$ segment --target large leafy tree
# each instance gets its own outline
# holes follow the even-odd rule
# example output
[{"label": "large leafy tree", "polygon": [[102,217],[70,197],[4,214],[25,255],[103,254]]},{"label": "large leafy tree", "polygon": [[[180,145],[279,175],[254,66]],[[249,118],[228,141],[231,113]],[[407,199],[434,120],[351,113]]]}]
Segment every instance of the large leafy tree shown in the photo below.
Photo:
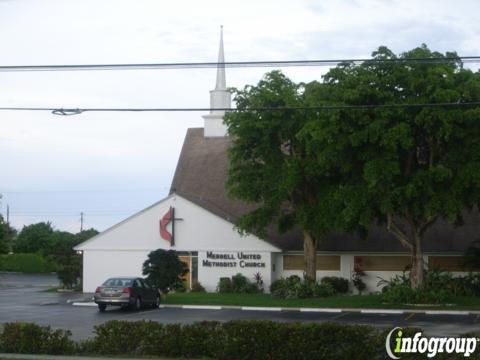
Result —
[{"label": "large leafy tree", "polygon": [[[316,250],[318,241],[331,230],[333,212],[332,184],[332,174],[325,172],[311,161],[316,160],[306,149],[306,143],[298,136],[309,121],[313,121],[316,115],[310,112],[280,109],[302,107],[307,99],[316,88],[293,83],[280,72],[274,71],[269,73],[255,86],[247,86],[242,90],[234,90],[237,107],[240,111],[228,113],[225,119],[232,142],[229,152],[230,164],[227,185],[230,195],[252,204],[254,209],[238,219],[237,226],[240,230],[256,234],[264,238],[273,226],[275,231],[283,232],[295,227],[303,232],[303,240],[306,275],[312,279],[316,279]],[[256,111],[252,109],[265,109]]]},{"label": "large leafy tree", "polygon": [[148,281],[163,292],[166,293],[176,284],[181,281],[182,276],[188,273],[188,269],[183,262],[182,263],[174,250],[168,250],[158,249],[149,253],[147,258],[143,264],[143,275],[146,275]]},{"label": "large leafy tree", "polygon": [[18,253],[28,253],[41,252],[47,255],[53,243],[53,236],[54,230],[50,222],[40,222],[32,225],[24,226],[18,235],[14,243],[13,250]]},{"label": "large leafy tree", "polygon": [[[310,98],[311,102],[318,104],[326,103],[352,106],[367,105],[373,107],[360,109],[345,108],[322,110],[317,120],[309,123],[301,134],[310,152],[316,154],[316,166],[326,167],[341,175],[337,195],[345,205],[337,215],[338,222],[345,228],[360,224],[366,229],[375,221],[383,221],[387,228],[411,255],[412,263],[410,275],[412,288],[422,286],[424,269],[423,246],[425,232],[437,221],[442,219],[454,224],[461,224],[464,211],[468,211],[480,203],[480,107],[443,106],[425,107],[420,104],[480,102],[480,75],[464,68],[455,53],[442,54],[431,51],[424,45],[398,56],[383,46],[373,53],[374,60],[360,64],[344,63],[329,71],[321,84],[313,85],[321,96]],[[401,60],[416,58],[446,58],[454,60],[430,62]],[[383,108],[378,105],[418,104],[419,106]]]}]

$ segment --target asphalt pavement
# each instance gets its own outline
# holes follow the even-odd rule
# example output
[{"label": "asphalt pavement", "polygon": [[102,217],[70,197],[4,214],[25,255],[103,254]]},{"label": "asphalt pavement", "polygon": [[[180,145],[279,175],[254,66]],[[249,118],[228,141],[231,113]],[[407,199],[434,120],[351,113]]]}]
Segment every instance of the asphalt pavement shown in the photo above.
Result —
[{"label": "asphalt pavement", "polygon": [[453,336],[471,332],[480,334],[480,315],[471,314],[453,315],[418,314],[407,313],[403,314],[347,312],[301,312],[297,310],[267,311],[263,310],[219,309],[188,309],[167,307],[153,310],[143,310],[138,312],[116,308],[109,308],[105,313],[99,313],[96,307],[80,306],[72,306],[73,301],[85,300],[85,295],[76,293],[59,293],[45,292],[44,290],[58,285],[55,275],[32,275],[0,273],[0,323],[16,321],[27,321],[58,328],[71,330],[75,340],[87,339],[93,336],[93,327],[109,320],[150,320],[165,323],[190,323],[206,320],[226,321],[242,319],[257,320],[261,319],[285,322],[331,322],[372,325],[389,329],[396,326],[422,328],[427,335],[436,336]]}]

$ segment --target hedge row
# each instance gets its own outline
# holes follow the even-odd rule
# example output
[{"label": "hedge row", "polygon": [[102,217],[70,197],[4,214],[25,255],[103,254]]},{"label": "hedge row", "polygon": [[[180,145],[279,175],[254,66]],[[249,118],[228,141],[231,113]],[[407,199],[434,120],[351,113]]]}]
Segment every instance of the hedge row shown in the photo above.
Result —
[{"label": "hedge row", "polygon": [[28,273],[41,273],[52,272],[56,271],[57,267],[55,263],[40,254],[34,253],[20,253],[16,254],[0,255],[0,271],[8,271]]},{"label": "hedge row", "polygon": [[[41,354],[118,355],[125,357],[144,357],[164,356],[171,357],[227,359],[231,360],[242,359],[376,359],[386,358],[385,347],[386,331],[369,326],[325,323],[321,324],[289,323],[280,323],[268,321],[258,321],[202,322],[184,325],[180,324],[164,324],[148,321],[110,321],[95,327],[95,335],[93,339],[77,343],[70,340],[71,332],[62,330],[53,330],[49,327],[28,323],[6,323],[0,337],[0,352]],[[440,354],[435,357],[441,359],[464,358],[461,354]],[[416,354],[410,355],[402,354],[402,359],[427,358]],[[478,350],[469,359],[479,359]],[[405,329],[405,333],[414,333],[414,329]]]}]

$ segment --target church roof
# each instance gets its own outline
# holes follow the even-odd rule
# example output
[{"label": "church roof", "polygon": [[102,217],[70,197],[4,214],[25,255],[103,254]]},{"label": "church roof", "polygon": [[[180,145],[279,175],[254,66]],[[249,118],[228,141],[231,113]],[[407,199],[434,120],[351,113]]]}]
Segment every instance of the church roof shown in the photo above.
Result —
[{"label": "church roof", "polygon": [[[240,216],[254,207],[238,200],[234,200],[227,196],[225,185],[228,169],[228,160],[227,151],[231,142],[228,137],[204,138],[204,128],[192,128],[188,129],[172,183],[170,193],[174,192],[213,213],[233,223]],[[465,224],[456,228],[442,221],[438,222],[425,233],[424,251],[432,253],[462,253],[472,241],[480,238],[480,216],[477,212],[465,214]],[[406,252],[405,248],[386,230],[385,226],[377,225],[371,228],[367,239],[362,239],[355,235],[343,234],[332,234],[319,244],[318,250],[332,252],[377,252],[381,253],[400,252]],[[281,234],[271,231],[271,235],[265,240],[285,251],[302,251],[303,247],[302,234],[298,231],[292,231],[286,234]]]}]

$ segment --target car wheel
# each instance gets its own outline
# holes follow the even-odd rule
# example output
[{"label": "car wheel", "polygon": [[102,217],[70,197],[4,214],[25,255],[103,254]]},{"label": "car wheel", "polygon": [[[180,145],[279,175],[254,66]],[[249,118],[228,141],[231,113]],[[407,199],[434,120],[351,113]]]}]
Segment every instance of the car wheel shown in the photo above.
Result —
[{"label": "car wheel", "polygon": [[138,296],[135,301],[134,308],[136,310],[140,310],[142,307],[142,302],[140,298]]},{"label": "car wheel", "polygon": [[106,304],[98,304],[98,308],[100,312],[105,312],[106,308]]},{"label": "car wheel", "polygon": [[154,302],[152,304],[152,308],[157,309],[155,308],[159,308],[160,304],[160,297],[157,295],[155,298]]}]

